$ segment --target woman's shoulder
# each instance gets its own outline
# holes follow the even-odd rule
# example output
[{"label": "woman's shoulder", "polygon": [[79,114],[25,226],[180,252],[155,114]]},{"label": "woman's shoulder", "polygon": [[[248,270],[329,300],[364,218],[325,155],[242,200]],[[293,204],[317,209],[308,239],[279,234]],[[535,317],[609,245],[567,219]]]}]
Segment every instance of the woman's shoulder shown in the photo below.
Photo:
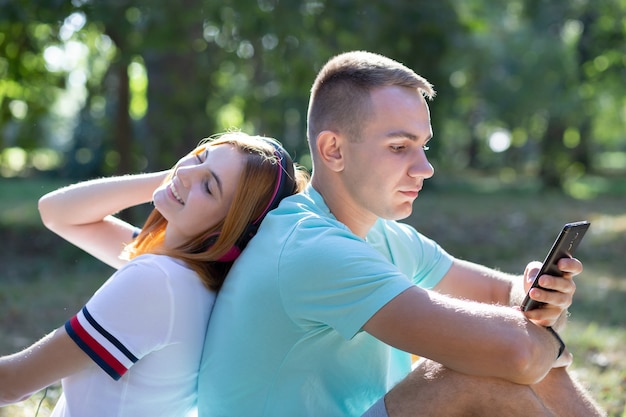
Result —
[{"label": "woman's shoulder", "polygon": [[160,269],[166,271],[175,270],[173,271],[179,272],[182,270],[193,272],[185,263],[185,262],[176,258],[166,255],[149,253],[140,255],[130,261],[125,267],[132,267],[145,268]]},{"label": "woman's shoulder", "polygon": [[144,254],[135,258],[118,271],[114,275],[111,279],[119,282],[119,284],[127,287],[134,286],[140,287],[147,286],[157,286],[163,288],[186,288],[190,291],[197,291],[204,286],[198,274],[186,265],[184,261],[166,255],[152,254]]}]

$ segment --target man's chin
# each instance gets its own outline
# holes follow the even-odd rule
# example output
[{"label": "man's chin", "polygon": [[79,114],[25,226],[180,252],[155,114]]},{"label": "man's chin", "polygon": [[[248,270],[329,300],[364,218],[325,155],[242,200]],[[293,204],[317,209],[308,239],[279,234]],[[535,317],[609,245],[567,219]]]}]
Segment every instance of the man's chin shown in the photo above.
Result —
[{"label": "man's chin", "polygon": [[393,212],[388,214],[387,216],[379,216],[387,220],[391,220],[396,221],[403,220],[411,216],[412,212],[412,203],[408,208],[404,207],[404,206]]}]

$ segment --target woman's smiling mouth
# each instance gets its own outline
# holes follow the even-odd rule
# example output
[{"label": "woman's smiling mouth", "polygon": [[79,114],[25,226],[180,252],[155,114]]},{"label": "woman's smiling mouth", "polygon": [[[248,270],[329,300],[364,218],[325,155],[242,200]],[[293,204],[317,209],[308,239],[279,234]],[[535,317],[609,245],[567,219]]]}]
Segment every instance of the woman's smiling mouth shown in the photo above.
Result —
[{"label": "woman's smiling mouth", "polygon": [[173,182],[172,182],[169,187],[169,189],[171,193],[175,200],[177,200],[181,205],[185,205],[185,203],[180,196],[177,191],[175,187]]}]

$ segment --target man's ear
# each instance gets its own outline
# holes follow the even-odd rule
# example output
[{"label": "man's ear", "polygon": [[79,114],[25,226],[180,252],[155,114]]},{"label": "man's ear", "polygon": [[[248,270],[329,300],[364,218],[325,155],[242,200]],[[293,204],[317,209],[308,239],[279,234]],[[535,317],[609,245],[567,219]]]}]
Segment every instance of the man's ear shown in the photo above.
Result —
[{"label": "man's ear", "polygon": [[318,154],[326,167],[332,171],[338,172],[343,170],[344,164],[342,142],[343,144],[343,137],[335,132],[327,130],[322,132],[318,135],[316,143]]}]

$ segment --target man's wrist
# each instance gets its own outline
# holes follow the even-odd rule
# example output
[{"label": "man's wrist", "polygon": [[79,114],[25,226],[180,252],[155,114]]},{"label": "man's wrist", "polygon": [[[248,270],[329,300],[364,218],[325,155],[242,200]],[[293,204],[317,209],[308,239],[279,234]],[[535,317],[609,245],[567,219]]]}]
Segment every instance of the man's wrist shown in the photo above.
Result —
[{"label": "man's wrist", "polygon": [[511,286],[509,290],[509,306],[520,306],[526,294],[524,290],[523,283],[524,277],[520,276],[515,279],[511,279]]},{"label": "man's wrist", "polygon": [[553,323],[551,327],[557,331],[561,331],[566,326],[570,313],[567,309],[566,309],[562,311],[562,312],[555,322]]},{"label": "man's wrist", "polygon": [[546,327],[546,329],[552,334],[554,338],[558,341],[559,345],[558,355],[557,355],[556,359],[559,359],[563,353],[565,349],[565,344],[557,332],[550,326]]}]

